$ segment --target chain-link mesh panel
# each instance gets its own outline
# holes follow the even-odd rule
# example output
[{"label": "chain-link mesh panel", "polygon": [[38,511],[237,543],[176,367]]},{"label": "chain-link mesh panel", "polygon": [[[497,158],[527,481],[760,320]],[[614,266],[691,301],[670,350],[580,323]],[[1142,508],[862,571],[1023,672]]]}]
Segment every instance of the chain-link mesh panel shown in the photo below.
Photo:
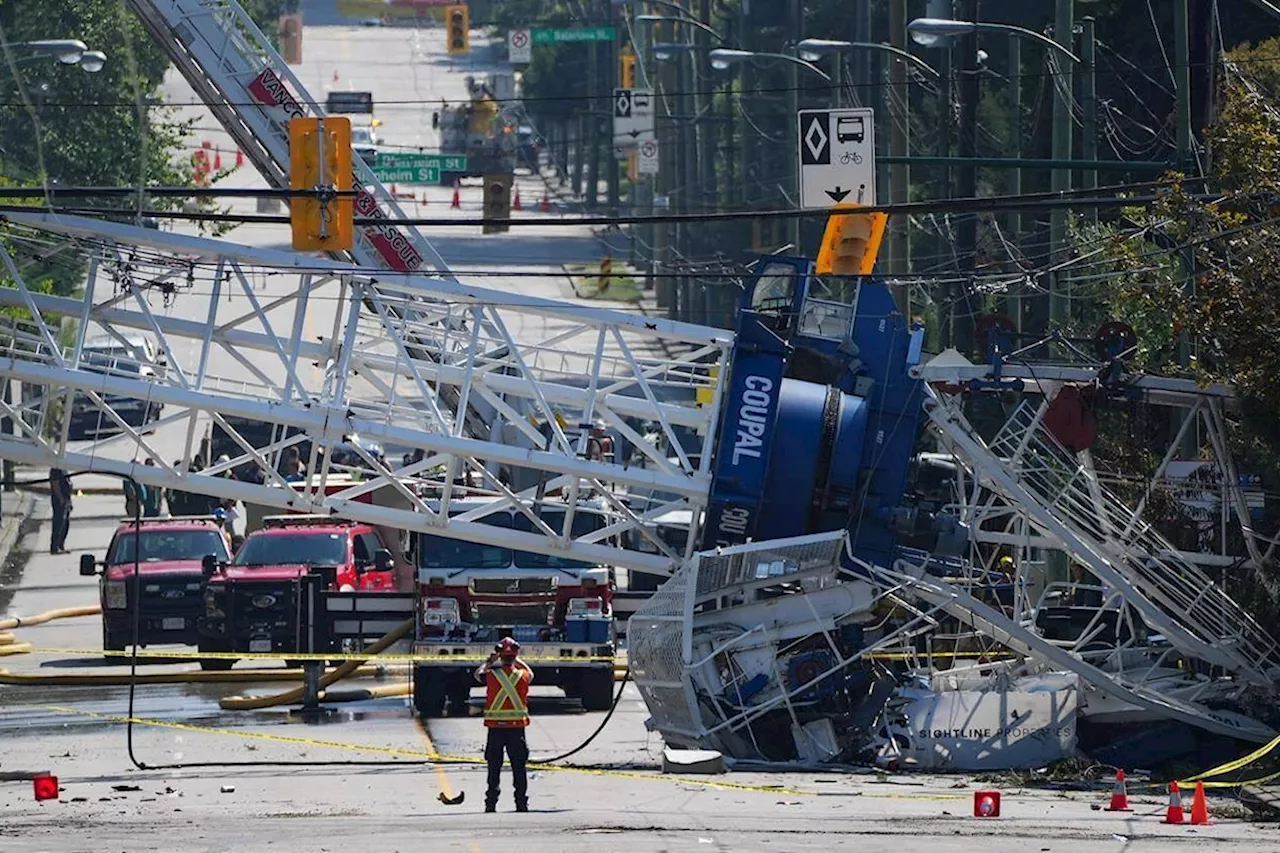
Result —
[{"label": "chain-link mesh panel", "polygon": [[629,652],[628,657],[631,674],[659,731],[685,733],[693,737],[700,728],[692,694],[686,685],[684,651],[686,634],[691,631],[690,579],[697,576],[697,566],[690,565],[681,569],[659,588],[628,621]]},{"label": "chain-link mesh panel", "polygon": [[726,588],[776,578],[780,581],[816,570],[832,570],[839,564],[845,534],[841,531],[819,536],[803,537],[802,541],[782,546],[762,544],[735,547],[730,553],[715,554],[711,552],[700,555],[696,593],[698,597]]}]

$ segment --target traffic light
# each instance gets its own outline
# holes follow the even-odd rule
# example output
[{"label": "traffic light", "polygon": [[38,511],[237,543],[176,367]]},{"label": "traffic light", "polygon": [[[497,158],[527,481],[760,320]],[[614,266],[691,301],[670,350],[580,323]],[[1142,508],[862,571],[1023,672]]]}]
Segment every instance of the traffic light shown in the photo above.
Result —
[{"label": "traffic light", "polygon": [[634,52],[629,45],[624,45],[620,57],[620,70],[619,74],[620,82],[620,88],[631,89],[635,88],[635,72],[637,59]]},{"label": "traffic light", "polygon": [[[346,117],[292,118],[289,126],[290,148],[290,188],[297,190],[351,191],[353,181],[350,119]],[[328,198],[307,196],[292,198],[289,203],[294,249],[300,251],[346,251],[352,249],[354,241],[354,196]]]},{"label": "traffic light", "polygon": [[[829,217],[817,260],[816,271],[819,275],[865,276],[872,273],[886,226],[887,213],[861,213],[857,214],[834,214]],[[854,206],[845,204],[837,207],[847,209]]]},{"label": "traffic light", "polygon": [[510,226],[504,222],[495,222],[491,220],[505,220],[510,218],[512,175],[492,175],[484,177],[483,217],[485,221],[482,229],[484,234],[506,232]]},{"label": "traffic light", "polygon": [[469,33],[469,7],[464,4],[448,5],[445,10],[445,16],[447,24],[447,52],[451,55],[464,55],[470,52]]}]

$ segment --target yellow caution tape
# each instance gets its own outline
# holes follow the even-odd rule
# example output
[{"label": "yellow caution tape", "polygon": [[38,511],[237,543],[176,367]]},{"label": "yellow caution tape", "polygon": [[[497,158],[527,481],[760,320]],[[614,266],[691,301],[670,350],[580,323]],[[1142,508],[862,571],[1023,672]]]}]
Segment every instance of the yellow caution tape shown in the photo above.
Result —
[{"label": "yellow caution tape", "polygon": [[[139,658],[179,659],[186,660],[236,660],[361,661],[375,659],[382,661],[413,662],[429,662],[475,666],[487,660],[487,656],[439,655],[381,653],[306,653],[296,652],[260,653],[177,651],[148,651],[139,649],[136,654]],[[39,647],[29,649],[29,653],[37,654],[129,658],[135,656],[133,651],[113,651],[97,649],[76,649]],[[527,662],[564,663],[619,661],[619,656],[550,656],[520,657]]]},{"label": "yellow caution tape", "polygon": [[[60,706],[33,706],[55,713],[88,717],[106,722],[125,724],[131,722],[135,724],[188,732],[235,737],[301,746],[330,748],[416,759],[420,761],[459,764],[485,765],[485,758],[477,756],[446,755],[433,751],[418,750],[255,732],[240,731],[141,718],[131,718]],[[660,774],[597,768],[571,767],[531,763],[527,767],[532,770],[569,772],[653,781],[663,781],[696,785],[717,789],[803,796],[813,796],[819,792],[781,787],[734,783]]]}]

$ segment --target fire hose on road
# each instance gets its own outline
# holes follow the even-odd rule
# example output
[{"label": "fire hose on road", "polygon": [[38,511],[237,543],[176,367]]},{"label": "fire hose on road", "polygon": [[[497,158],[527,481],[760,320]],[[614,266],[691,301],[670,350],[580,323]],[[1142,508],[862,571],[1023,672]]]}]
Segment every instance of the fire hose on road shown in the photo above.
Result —
[{"label": "fire hose on road", "polygon": [[0,657],[29,653],[33,648],[30,643],[19,643],[11,631],[18,628],[38,625],[59,619],[97,615],[101,613],[100,604],[82,607],[55,609],[30,617],[15,616],[0,620]]}]

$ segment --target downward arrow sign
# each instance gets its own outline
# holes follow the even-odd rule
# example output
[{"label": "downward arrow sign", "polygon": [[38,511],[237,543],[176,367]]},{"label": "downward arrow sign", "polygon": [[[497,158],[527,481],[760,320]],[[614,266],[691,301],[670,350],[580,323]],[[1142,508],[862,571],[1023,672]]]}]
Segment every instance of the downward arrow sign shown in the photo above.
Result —
[{"label": "downward arrow sign", "polygon": [[839,203],[850,194],[851,190],[841,189],[839,185],[832,190],[824,191],[834,202]]}]

